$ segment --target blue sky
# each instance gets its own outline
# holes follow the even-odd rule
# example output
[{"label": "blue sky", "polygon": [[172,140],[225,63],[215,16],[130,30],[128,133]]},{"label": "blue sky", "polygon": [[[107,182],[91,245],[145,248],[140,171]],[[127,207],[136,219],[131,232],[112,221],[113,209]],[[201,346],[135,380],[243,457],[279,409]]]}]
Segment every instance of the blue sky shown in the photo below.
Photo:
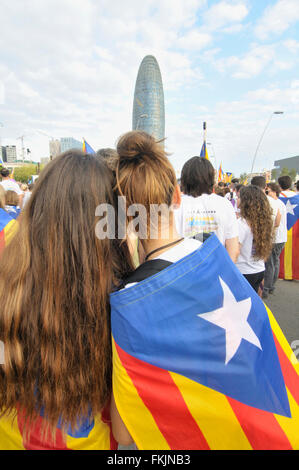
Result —
[{"label": "blue sky", "polygon": [[48,155],[48,139],[45,134],[58,138],[68,136],[81,139],[83,135],[94,149],[115,145],[116,139],[131,128],[134,87],[139,65],[146,54],[154,54],[160,65],[165,92],[167,149],[171,154],[171,160],[178,172],[187,159],[200,153],[202,141],[202,122],[207,121],[207,139],[211,144],[208,148],[212,162],[237,175],[249,170],[260,137],[272,112],[282,109],[283,115],[274,115],[258,152],[255,170],[273,167],[274,160],[299,155],[299,77],[298,73],[299,31],[299,0],[134,0],[49,0],[13,1],[1,0],[0,63],[0,121],[5,125],[0,131],[3,144],[20,144],[19,136],[25,135],[25,146],[31,148],[34,160]]}]

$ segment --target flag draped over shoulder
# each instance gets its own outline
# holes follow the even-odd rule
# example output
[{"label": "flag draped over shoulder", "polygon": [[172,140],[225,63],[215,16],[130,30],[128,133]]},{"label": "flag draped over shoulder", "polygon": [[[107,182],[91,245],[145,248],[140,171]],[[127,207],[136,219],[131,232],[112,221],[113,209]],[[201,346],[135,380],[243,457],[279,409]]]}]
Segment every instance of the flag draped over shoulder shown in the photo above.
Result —
[{"label": "flag draped over shoulder", "polygon": [[113,344],[113,389],[118,411],[139,449],[299,449],[299,365],[293,365],[289,358],[292,352],[272,315],[230,259],[224,247],[214,234],[199,249],[155,275],[133,286],[111,294],[111,313]]},{"label": "flag draped over shoulder", "polygon": [[0,208],[0,254],[4,247],[8,245],[18,229],[18,222],[11,217],[4,209]]},{"label": "flag draped over shoulder", "polygon": [[41,433],[43,417],[42,416],[31,426],[29,438],[25,441],[23,437],[24,427],[24,420],[21,413],[17,413],[16,419],[12,420],[12,417],[2,417],[0,420],[0,450],[117,450],[117,444],[112,435],[106,410],[102,415],[94,419],[88,419],[75,431],[69,431],[66,435],[61,432],[60,428],[56,429],[55,442],[51,435],[46,437],[41,441]]},{"label": "flag draped over shoulder", "polygon": [[204,140],[201,150],[200,155],[200,157],[202,157],[208,160],[209,160],[206,144],[206,141]]},{"label": "flag draped over shoulder", "polygon": [[92,148],[86,141],[83,137],[83,145],[82,149],[84,153],[94,154],[95,152]]},{"label": "flag draped over shoulder", "polygon": [[[281,254],[280,261],[280,270],[279,277],[288,280],[294,279],[299,280],[299,195],[294,193],[294,197],[280,197],[281,201],[286,205],[287,215],[287,230],[288,228],[287,241],[284,248]],[[283,195],[283,192],[280,194]]]}]

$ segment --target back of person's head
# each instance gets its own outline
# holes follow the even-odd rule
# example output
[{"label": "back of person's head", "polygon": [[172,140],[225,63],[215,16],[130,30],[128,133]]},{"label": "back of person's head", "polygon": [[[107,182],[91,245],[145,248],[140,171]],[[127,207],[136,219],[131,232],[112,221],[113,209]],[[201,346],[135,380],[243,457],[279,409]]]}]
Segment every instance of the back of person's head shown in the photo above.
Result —
[{"label": "back of person's head", "polygon": [[201,196],[203,194],[212,194],[215,181],[215,172],[213,167],[209,160],[202,157],[194,156],[185,163],[182,170],[181,181],[182,190],[184,194],[189,195],[195,197]]},{"label": "back of person's head", "polygon": [[296,183],[296,190],[299,191],[299,179]]},{"label": "back of person's head", "polygon": [[219,186],[219,183],[215,188],[215,194],[220,195],[218,196],[224,197],[225,194],[224,189],[223,187]]},{"label": "back of person's head", "polygon": [[237,184],[239,183],[240,179],[238,178],[233,178],[231,181],[232,183],[236,185]]},{"label": "back of person's head", "polygon": [[115,171],[118,161],[118,154],[116,150],[111,148],[102,148],[96,152],[96,156],[101,157],[103,158],[107,166],[113,171]]},{"label": "back of person's head", "polygon": [[278,184],[274,182],[269,182],[268,184],[267,182],[267,186],[272,192],[276,193],[276,196],[279,197],[280,193],[280,188]]},{"label": "back of person's head", "polygon": [[267,259],[272,249],[273,229],[272,210],[266,195],[264,193],[257,185],[249,185],[247,186],[243,186],[240,190],[240,201],[239,208],[241,217],[246,220],[251,229],[253,236],[255,251],[255,258],[260,259]]},{"label": "back of person's head", "polygon": [[5,192],[5,204],[8,206],[18,206],[19,202],[19,198],[18,194],[15,191],[9,190]]},{"label": "back of person's head", "polygon": [[266,178],[263,176],[254,176],[251,181],[251,185],[252,185],[256,186],[263,190],[266,188]]},{"label": "back of person's head", "polygon": [[235,189],[237,193],[239,193],[241,188],[245,185],[238,183],[240,184],[236,184]]},{"label": "back of person's head", "polygon": [[177,183],[175,172],[167,157],[167,155],[162,146],[150,135],[143,131],[131,131],[120,137],[117,144],[117,152],[119,156],[119,163],[117,169],[117,186],[120,194],[126,197],[128,206],[135,204],[142,204],[146,209],[150,214],[150,205],[157,204],[166,204],[170,208]]},{"label": "back of person's head", "polygon": [[31,193],[32,192],[34,187],[34,183],[29,183],[28,185],[28,189]]},{"label": "back of person's head", "polygon": [[25,192],[26,191],[28,190],[28,185],[26,184],[22,184],[21,186],[21,190]]},{"label": "back of person's head", "polygon": [[283,175],[285,176],[280,176],[278,179],[278,183],[282,190],[286,190],[291,188],[292,184],[292,180],[290,176],[288,175]]},{"label": "back of person's head", "polygon": [[225,187],[225,183],[223,182],[219,182],[218,185],[218,187],[224,188]]},{"label": "back of person's head", "polygon": [[10,171],[6,168],[2,168],[1,171],[1,177],[6,178],[10,175]]},{"label": "back of person's head", "polygon": [[3,209],[5,208],[5,191],[2,185],[0,185],[0,208]]},{"label": "back of person's head", "polygon": [[111,171],[93,155],[85,154],[78,150],[71,150],[52,160],[42,171],[24,211],[22,222],[18,233],[4,250],[0,259],[0,338],[5,345],[5,363],[0,374],[0,410],[6,412],[12,411],[17,405],[25,414],[26,420],[36,417],[42,413],[53,430],[60,419],[61,427],[76,427],[90,412],[94,415],[100,412],[109,399],[111,391],[111,347],[108,304],[113,282],[114,269],[121,276],[121,270],[127,268],[125,255],[119,255],[121,249],[115,240],[97,238],[95,229],[100,217],[95,216],[97,206],[101,204],[116,206],[112,187],[113,176]]}]

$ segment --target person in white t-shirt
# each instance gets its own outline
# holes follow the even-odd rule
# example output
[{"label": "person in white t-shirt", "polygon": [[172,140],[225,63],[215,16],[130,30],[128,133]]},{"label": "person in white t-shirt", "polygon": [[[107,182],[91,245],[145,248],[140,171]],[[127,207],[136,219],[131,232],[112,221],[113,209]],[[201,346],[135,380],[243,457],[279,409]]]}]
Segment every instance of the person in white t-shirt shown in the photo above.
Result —
[{"label": "person in white t-shirt", "polygon": [[279,199],[280,189],[279,185],[275,183],[268,183],[267,187],[268,195],[271,198],[277,203],[281,216],[280,225],[276,228],[275,232],[275,236],[273,246],[271,254],[265,265],[265,274],[264,281],[263,298],[267,298],[269,293],[273,294],[275,288],[275,284],[278,278],[280,265],[280,255],[282,251],[287,240],[287,216],[286,207],[284,203]]},{"label": "person in white t-shirt", "polygon": [[289,198],[295,196],[296,194],[295,192],[291,190],[292,185],[292,181],[290,177],[291,176],[285,175],[278,178],[278,183],[281,189],[281,196]]},{"label": "person in white t-shirt", "polygon": [[249,185],[241,188],[240,193],[240,202],[239,206],[240,212],[240,217],[238,218],[239,232],[240,254],[237,260],[236,265],[255,291],[258,292],[260,284],[263,281],[265,269],[265,262],[268,258],[272,248],[273,226],[271,208],[266,196],[257,186]]},{"label": "person in white t-shirt", "polygon": [[182,169],[181,180],[182,195],[180,207],[174,211],[177,231],[183,237],[193,237],[197,234],[206,233],[215,233],[218,237],[220,241],[226,248],[232,260],[235,262],[239,254],[238,233],[238,229],[237,220],[233,206],[226,198],[219,196],[213,193],[215,181],[215,172],[213,166],[207,159],[196,156],[187,161]]},{"label": "person in white t-shirt", "polygon": [[8,169],[6,168],[2,168],[1,173],[2,180],[0,184],[4,189],[6,191],[10,190],[16,192],[19,198],[19,207],[22,207],[23,195],[23,191],[22,191],[17,183],[11,179],[10,173]]}]

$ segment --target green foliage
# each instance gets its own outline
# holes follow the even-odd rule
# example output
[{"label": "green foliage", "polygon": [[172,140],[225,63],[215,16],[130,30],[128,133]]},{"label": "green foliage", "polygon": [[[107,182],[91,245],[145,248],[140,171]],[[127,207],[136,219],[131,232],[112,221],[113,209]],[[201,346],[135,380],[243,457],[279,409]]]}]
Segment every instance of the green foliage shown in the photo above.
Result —
[{"label": "green foliage", "polygon": [[283,167],[281,171],[281,172],[280,176],[284,176],[289,175],[289,169],[287,167]]},{"label": "green foliage", "polygon": [[277,181],[278,177],[278,173],[277,169],[273,169],[271,172],[271,179]]},{"label": "green foliage", "polygon": [[297,175],[297,171],[296,170],[292,168],[289,172],[289,176],[291,177],[293,183],[295,180]]},{"label": "green foliage", "polygon": [[37,174],[37,165],[31,164],[33,165],[25,165],[14,169],[14,179],[23,183],[27,183],[31,176]]},{"label": "green foliage", "polygon": [[247,178],[247,174],[246,172],[241,174],[240,175],[240,182],[242,185]]}]

